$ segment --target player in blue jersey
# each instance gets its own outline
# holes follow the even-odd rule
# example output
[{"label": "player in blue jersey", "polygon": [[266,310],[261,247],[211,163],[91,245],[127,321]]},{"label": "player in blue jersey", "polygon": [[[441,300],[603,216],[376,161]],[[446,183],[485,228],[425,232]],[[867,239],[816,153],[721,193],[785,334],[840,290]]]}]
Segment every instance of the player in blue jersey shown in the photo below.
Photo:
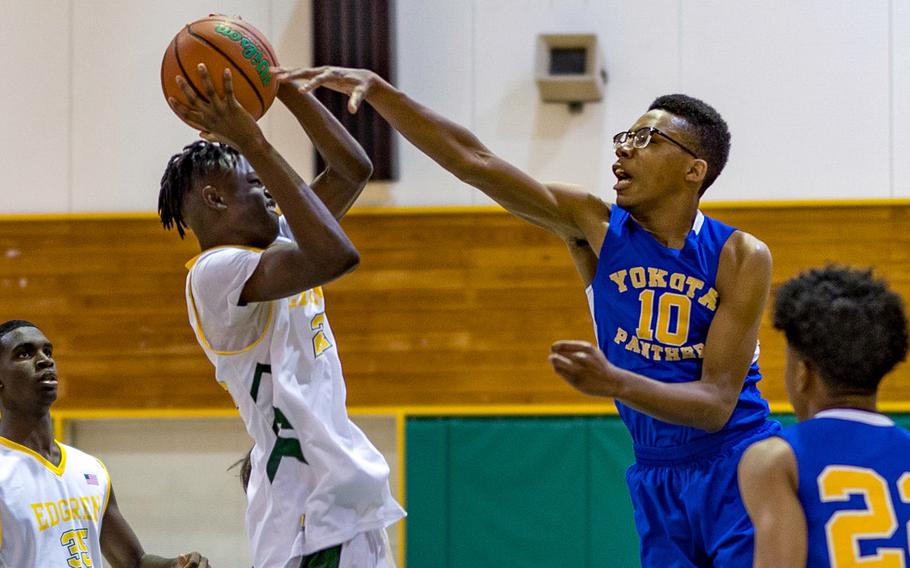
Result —
[{"label": "player in blue jersey", "polygon": [[279,71],[279,76],[307,79],[306,90],[324,86],[350,95],[349,108],[353,113],[364,100],[418,148],[465,182],[481,190],[511,212],[562,237],[588,286],[599,346],[580,341],[556,342],[550,357],[555,370],[582,393],[614,398],[632,435],[637,463],[627,473],[645,566],[747,566],[752,562],[752,528],[736,486],[736,466],[746,446],[777,431],[778,425],[768,421],[768,406],[758,393],[757,339],[762,312],[770,288],[771,258],[767,247],[753,236],[703,216],[698,209],[700,198],[721,172],[728,157],[730,136],[725,122],[712,107],[685,94],[660,97],[629,129],[614,136],[616,204],[612,206],[597,196],[567,183],[541,183],[492,153],[472,133],[415,102],[370,71],[338,68]]},{"label": "player in blue jersey", "polygon": [[756,530],[755,566],[772,568],[869,566],[900,567],[908,565],[908,524],[910,520],[910,434],[877,411],[876,398],[880,380],[906,356],[908,347],[908,325],[901,298],[868,272],[830,266],[806,272],[782,285],[776,296],[773,325],[785,333],[787,344],[785,379],[787,392],[800,423],[747,449],[740,465],[740,488]]}]

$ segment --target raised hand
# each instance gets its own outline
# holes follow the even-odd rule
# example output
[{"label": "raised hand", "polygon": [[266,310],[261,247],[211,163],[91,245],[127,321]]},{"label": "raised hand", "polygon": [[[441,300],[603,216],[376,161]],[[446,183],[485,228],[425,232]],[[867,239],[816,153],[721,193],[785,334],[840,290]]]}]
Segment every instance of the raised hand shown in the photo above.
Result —
[{"label": "raised hand", "polygon": [[303,81],[299,88],[303,92],[311,92],[320,86],[349,95],[348,108],[349,112],[356,113],[362,102],[370,93],[375,86],[384,80],[371,70],[324,66],[315,68],[291,68],[277,67],[273,68],[274,77],[283,82],[301,80]]},{"label": "raised hand", "polygon": [[175,112],[185,121],[201,131],[200,136],[208,141],[228,144],[239,150],[246,144],[261,137],[261,131],[254,118],[235,99],[232,76],[230,70],[225,68],[223,76],[224,95],[218,94],[208,70],[204,64],[199,64],[197,70],[205,99],[199,96],[183,77],[177,76],[176,81],[187,101],[186,105],[171,96],[168,100]]}]

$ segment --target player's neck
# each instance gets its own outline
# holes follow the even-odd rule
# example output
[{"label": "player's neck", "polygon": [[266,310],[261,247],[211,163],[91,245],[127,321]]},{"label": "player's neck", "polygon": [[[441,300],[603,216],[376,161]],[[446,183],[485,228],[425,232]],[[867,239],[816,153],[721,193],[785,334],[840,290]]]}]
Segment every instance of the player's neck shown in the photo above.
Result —
[{"label": "player's neck", "polygon": [[53,462],[55,457],[59,459],[59,451],[54,441],[54,434],[53,423],[48,412],[38,418],[22,416],[14,412],[7,411],[0,421],[0,436],[26,447]]},{"label": "player's neck", "polygon": [[684,203],[665,201],[658,206],[646,209],[642,208],[630,212],[638,224],[664,246],[676,249],[682,249],[687,237],[693,226],[698,210],[698,202]]},{"label": "player's neck", "polygon": [[850,409],[861,410],[871,412],[878,412],[877,403],[877,398],[875,395],[859,394],[839,394],[827,397],[826,400],[818,401],[814,406],[811,413],[813,416],[819,412],[826,410],[839,409]]},{"label": "player's neck", "polygon": [[235,232],[230,233],[222,232],[211,232],[213,233],[197,234],[196,236],[200,247],[200,251],[204,251],[221,246],[238,246],[262,249],[267,248],[271,243],[264,243],[261,239],[251,238],[246,235],[239,234]]}]

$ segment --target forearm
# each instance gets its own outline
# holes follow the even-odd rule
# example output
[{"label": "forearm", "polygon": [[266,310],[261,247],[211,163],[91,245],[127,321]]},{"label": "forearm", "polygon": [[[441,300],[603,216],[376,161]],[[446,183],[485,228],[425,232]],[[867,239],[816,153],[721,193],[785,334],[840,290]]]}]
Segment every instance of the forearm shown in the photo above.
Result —
[{"label": "forearm", "polygon": [[365,151],[340,123],[312,94],[300,92],[293,83],[282,83],[277,97],[285,104],[298,121],[326,163],[327,168],[352,184],[364,185],[372,173],[372,165]]},{"label": "forearm", "polygon": [[356,252],[352,244],[332,214],[280,154],[262,136],[257,139],[247,141],[240,149],[278,204],[286,218],[296,238],[306,240],[309,249],[319,251],[329,259],[336,259],[337,253],[347,250]]},{"label": "forearm", "polygon": [[366,100],[389,124],[415,146],[445,169],[467,184],[476,187],[512,213],[544,228],[562,235],[579,235],[573,219],[566,218],[553,194],[542,184],[524,172],[493,154],[472,132],[415,101],[385,81],[377,79],[378,83],[370,90]]},{"label": "forearm", "polygon": [[438,114],[409,97],[384,80],[377,78],[377,83],[366,98],[367,102],[397,131],[423,152],[447,170],[460,178],[469,177],[472,162],[490,152],[474,134],[462,126]]},{"label": "forearm", "polygon": [[701,380],[679,383],[664,383],[624,369],[617,369],[618,383],[622,385],[614,397],[628,406],[665,422],[697,428],[710,432],[720,431],[729,419],[735,406],[736,398],[714,384]]},{"label": "forearm", "polygon": [[168,559],[157,556],[156,555],[144,554],[139,561],[138,568],[173,568],[175,559]]}]

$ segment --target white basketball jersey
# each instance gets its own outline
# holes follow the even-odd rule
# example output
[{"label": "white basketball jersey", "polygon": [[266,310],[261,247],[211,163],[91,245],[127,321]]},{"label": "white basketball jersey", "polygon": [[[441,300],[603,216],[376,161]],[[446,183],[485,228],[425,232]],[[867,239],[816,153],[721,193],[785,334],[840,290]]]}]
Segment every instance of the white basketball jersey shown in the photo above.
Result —
[{"label": "white basketball jersey", "polygon": [[[291,298],[239,306],[239,295],[258,264],[263,250],[231,246],[207,250],[188,263],[186,294],[190,322],[202,347],[216,369],[216,379],[229,391],[255,444],[252,454],[252,473],[248,488],[247,526],[255,567],[283,567],[293,558],[345,542],[358,533],[387,526],[405,515],[390,493],[388,463],[349,418],[345,406],[346,392],[336,342],[325,314],[325,304],[321,288],[312,289]],[[289,246],[290,231],[282,217],[281,236],[272,246]]]},{"label": "white basketball jersey", "polygon": [[56,467],[34,451],[0,436],[0,541],[0,568],[34,568],[54,566],[80,568],[102,568],[100,540],[101,525],[110,494],[110,479],[105,467],[98,459],[77,449],[58,443],[62,459]]}]

